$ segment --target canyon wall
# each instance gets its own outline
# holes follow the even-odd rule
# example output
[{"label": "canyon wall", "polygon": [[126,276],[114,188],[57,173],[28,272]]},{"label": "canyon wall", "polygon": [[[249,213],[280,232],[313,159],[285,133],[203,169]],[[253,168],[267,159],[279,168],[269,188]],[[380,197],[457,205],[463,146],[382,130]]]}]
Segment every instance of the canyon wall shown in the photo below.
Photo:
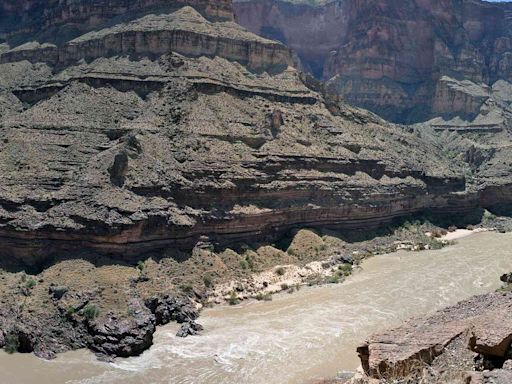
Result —
[{"label": "canyon wall", "polygon": [[110,1],[64,0],[2,0],[0,4],[0,38],[16,41],[18,43],[25,41],[39,40],[63,42],[68,39],[99,27],[113,19],[120,21],[151,13],[167,13],[188,5],[193,7],[199,11],[205,16],[214,20],[233,20],[231,0],[114,0]]},{"label": "canyon wall", "polygon": [[[202,237],[220,247],[248,241],[273,241],[290,229],[307,226],[331,227],[346,231],[365,231],[378,228],[409,215],[424,214],[465,215],[479,209],[512,202],[509,186],[512,182],[506,148],[490,142],[493,152],[451,139],[454,157],[434,138],[424,136],[420,129],[391,124],[364,110],[349,107],[338,98],[325,94],[319,84],[293,67],[293,57],[286,45],[254,35],[231,21],[214,20],[187,5],[181,8],[141,15],[124,21],[117,19],[67,41],[37,39],[16,45],[16,38],[9,38],[0,52],[0,236],[1,264],[19,263],[36,268],[49,264],[54,256],[103,254],[133,261],[147,253],[181,248],[189,251]],[[495,137],[501,143],[511,140],[505,130]],[[468,179],[468,161],[473,169]]]},{"label": "canyon wall", "polygon": [[295,4],[285,1],[263,0],[261,1],[235,1],[233,6],[237,22],[252,32],[265,37],[283,42],[298,54],[305,69],[310,71],[319,78],[323,76],[323,68],[331,53],[339,47],[340,43],[347,32],[348,21],[344,7],[346,0],[339,0],[331,2],[321,7],[315,7],[305,3]]},{"label": "canyon wall", "polygon": [[[507,3],[493,3],[471,0],[417,0],[405,2],[401,1],[348,0],[310,5],[254,0],[235,3],[235,12],[238,21],[255,32],[264,35],[272,30],[273,37],[292,42],[291,46],[320,74],[318,68],[323,68],[323,78],[329,81],[327,89],[340,95],[349,103],[369,109],[392,121],[403,122],[416,122],[425,120],[444,112],[432,107],[442,102],[439,97],[437,83],[443,76],[491,85],[500,79],[511,80],[511,42],[512,6]],[[292,28],[282,20],[299,21],[303,19],[314,20],[316,28]]]}]

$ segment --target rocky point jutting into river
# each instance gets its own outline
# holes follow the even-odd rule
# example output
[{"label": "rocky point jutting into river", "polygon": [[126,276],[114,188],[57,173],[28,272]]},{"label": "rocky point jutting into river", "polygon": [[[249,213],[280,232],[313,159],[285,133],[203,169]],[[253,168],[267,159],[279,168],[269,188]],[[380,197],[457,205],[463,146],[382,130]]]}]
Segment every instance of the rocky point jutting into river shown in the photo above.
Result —
[{"label": "rocky point jutting into river", "polygon": [[[333,228],[344,233],[377,229],[405,217],[424,214],[454,218],[505,207],[511,203],[510,134],[506,128],[485,137],[466,137],[448,132],[437,135],[428,127],[406,127],[388,123],[372,113],[348,106],[335,95],[326,95],[323,85],[295,68],[301,63],[286,45],[256,35],[235,24],[229,1],[97,1],[4,1],[0,1],[0,175],[0,266],[8,271],[0,282],[3,304],[0,308],[0,343],[45,357],[73,348],[88,347],[104,355],[130,356],[150,347],[155,326],[174,320],[185,323],[184,333],[197,331],[197,310],[190,302],[201,300],[212,283],[204,274],[201,290],[186,280],[210,271],[228,277],[235,267],[253,270],[254,258],[224,249],[258,241],[265,244],[276,242],[291,230],[303,227]],[[304,255],[283,252],[277,245],[257,254],[261,268],[277,265],[272,260],[299,262],[331,256],[327,239],[311,235],[319,246]],[[24,269],[38,275],[36,279],[20,272]],[[141,263],[151,255],[157,260]]]}]

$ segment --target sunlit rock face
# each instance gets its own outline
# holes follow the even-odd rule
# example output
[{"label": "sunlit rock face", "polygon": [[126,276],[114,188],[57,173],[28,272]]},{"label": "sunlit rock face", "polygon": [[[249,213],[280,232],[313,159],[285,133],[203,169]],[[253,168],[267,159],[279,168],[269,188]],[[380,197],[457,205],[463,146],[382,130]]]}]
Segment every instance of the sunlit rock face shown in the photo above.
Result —
[{"label": "sunlit rock face", "polygon": [[235,12],[238,21],[252,31],[285,41],[300,54],[304,62],[318,75],[329,81],[329,90],[343,96],[349,103],[369,109],[388,119],[399,122],[415,122],[427,119],[437,112],[435,106],[443,102],[438,99],[438,81],[444,76],[491,85],[500,79],[510,80],[512,64],[510,50],[512,42],[510,32],[512,8],[510,4],[495,4],[479,1],[442,1],[426,0],[402,1],[346,0],[312,4],[290,2],[249,0],[235,3]]}]

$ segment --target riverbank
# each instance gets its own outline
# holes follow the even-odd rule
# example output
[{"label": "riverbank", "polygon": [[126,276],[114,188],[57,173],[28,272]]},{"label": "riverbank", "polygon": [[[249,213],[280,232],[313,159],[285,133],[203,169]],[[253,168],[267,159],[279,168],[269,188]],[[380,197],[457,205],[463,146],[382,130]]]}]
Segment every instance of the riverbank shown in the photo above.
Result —
[{"label": "riverbank", "polygon": [[159,328],[155,334],[153,346],[139,357],[116,359],[113,364],[97,363],[94,355],[81,351],[63,354],[53,361],[47,362],[26,354],[18,354],[0,357],[0,368],[7,377],[17,377],[14,367],[18,366],[23,372],[25,381],[8,381],[13,384],[30,383],[26,367],[37,367],[40,376],[62,371],[62,382],[73,379],[72,384],[137,384],[143,381],[159,384],[168,382],[185,383],[296,384],[310,383],[322,378],[335,377],[339,371],[354,371],[360,363],[355,349],[371,334],[398,325],[410,317],[428,314],[474,295],[493,291],[500,286],[495,275],[512,268],[508,245],[512,234],[481,233],[460,240],[457,244],[443,249],[411,253],[406,251],[380,255],[366,259],[359,270],[342,284],[333,284],[304,288],[292,295],[284,294],[275,295],[270,302],[247,300],[236,306],[223,305],[204,309],[199,320],[205,328],[202,336],[182,339],[175,336],[178,327],[173,323]]},{"label": "riverbank", "polygon": [[0,298],[5,305],[0,307],[0,345],[9,351],[32,352],[43,358],[54,358],[58,353],[81,348],[89,348],[101,358],[109,360],[117,356],[125,357],[139,355],[151,346],[156,327],[173,321],[183,324],[180,335],[196,334],[202,328],[195,323],[202,307],[225,303],[235,304],[248,299],[271,300],[272,294],[284,291],[291,293],[305,285],[332,284],[343,282],[362,261],[372,256],[402,249],[414,250],[439,249],[450,242],[425,235],[439,229],[428,222],[404,223],[388,233],[375,233],[369,238],[347,238],[333,231],[318,232],[310,230],[299,230],[279,244],[243,246],[236,250],[228,249],[217,251],[207,242],[200,243],[191,254],[165,254],[159,259],[151,258],[134,266],[115,263],[107,259],[56,260],[54,264],[37,275],[29,275],[23,272],[2,272],[0,278]]}]

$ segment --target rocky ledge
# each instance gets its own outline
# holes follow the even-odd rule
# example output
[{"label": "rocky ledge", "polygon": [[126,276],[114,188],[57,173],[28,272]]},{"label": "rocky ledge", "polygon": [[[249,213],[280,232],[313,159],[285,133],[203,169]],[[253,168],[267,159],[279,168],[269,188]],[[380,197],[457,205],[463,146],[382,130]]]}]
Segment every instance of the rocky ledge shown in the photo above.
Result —
[{"label": "rocky ledge", "polygon": [[[508,287],[498,292],[475,297],[438,312],[430,317],[411,320],[399,327],[370,337],[358,350],[366,377],[353,379],[353,383],[386,382],[402,383],[411,382],[434,383],[452,382],[457,383],[509,383],[512,376],[512,321],[510,315],[512,308],[512,296]],[[511,277],[506,275],[501,280],[508,281]]]}]

